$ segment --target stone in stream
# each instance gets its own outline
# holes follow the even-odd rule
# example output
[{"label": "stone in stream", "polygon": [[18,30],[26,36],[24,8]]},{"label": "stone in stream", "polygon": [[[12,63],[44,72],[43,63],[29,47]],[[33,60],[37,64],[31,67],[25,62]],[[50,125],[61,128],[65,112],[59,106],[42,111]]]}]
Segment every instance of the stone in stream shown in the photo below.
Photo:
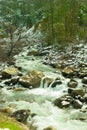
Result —
[{"label": "stone in stream", "polygon": [[30,71],[27,75],[22,76],[19,80],[19,83],[25,87],[30,88],[30,87],[35,88],[40,86],[41,79],[45,76],[43,73],[43,72],[36,70],[32,70],[34,71]]},{"label": "stone in stream", "polygon": [[79,78],[82,78],[87,77],[87,68],[84,68],[80,70],[78,74]]},{"label": "stone in stream", "polygon": [[49,126],[43,129],[44,130],[58,130],[56,128],[52,126]]},{"label": "stone in stream", "polygon": [[68,82],[67,86],[68,84],[68,87],[72,88],[76,88],[78,84],[78,82],[76,80],[72,79]]},{"label": "stone in stream", "polygon": [[56,80],[52,82],[51,87],[52,88],[56,87],[56,85],[58,85],[62,84],[62,81],[60,80]]},{"label": "stone in stream", "polygon": [[71,94],[74,89],[72,88],[68,88],[68,93]]},{"label": "stone in stream", "polygon": [[4,82],[6,85],[10,85],[11,86],[17,84],[19,80],[19,76],[16,76],[12,77],[12,78],[7,80]]},{"label": "stone in stream", "polygon": [[60,108],[65,108],[69,107],[72,101],[72,97],[68,96],[69,95],[65,95],[61,97],[56,99],[54,102],[54,105],[59,107]]},{"label": "stone in stream", "polygon": [[28,117],[30,113],[30,110],[19,110],[14,112],[13,111],[12,117],[14,117],[17,121],[25,123],[23,122],[26,122],[26,120]]},{"label": "stone in stream", "polygon": [[80,95],[82,98],[85,94],[85,93],[84,89],[75,89],[71,92],[71,96],[75,98],[76,96]]},{"label": "stone in stream", "polygon": [[87,104],[87,93],[84,97],[84,100]]},{"label": "stone in stream", "polygon": [[83,105],[81,101],[80,103],[80,101],[76,99],[77,100],[73,100],[72,106],[76,109],[81,109]]},{"label": "stone in stream", "polygon": [[7,79],[11,78],[13,76],[18,75],[20,71],[16,68],[14,67],[7,67],[6,69],[2,71],[1,76],[2,74],[2,78]]},{"label": "stone in stream", "polygon": [[82,79],[82,83],[87,84],[87,77],[85,77]]},{"label": "stone in stream", "polygon": [[67,78],[73,77],[74,73],[74,67],[65,67],[63,71],[62,70],[62,75],[65,77],[69,77]]}]

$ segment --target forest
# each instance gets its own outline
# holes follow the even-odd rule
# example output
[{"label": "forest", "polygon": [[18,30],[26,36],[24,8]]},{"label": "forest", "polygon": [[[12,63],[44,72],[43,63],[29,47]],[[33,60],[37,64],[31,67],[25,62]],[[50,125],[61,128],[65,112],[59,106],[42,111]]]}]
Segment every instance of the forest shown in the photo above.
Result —
[{"label": "forest", "polygon": [[83,130],[87,130],[87,0],[0,0],[0,130]]},{"label": "forest", "polygon": [[41,0],[11,0],[5,1],[7,0],[1,0],[0,3],[0,26],[1,29],[0,34],[1,32],[4,38],[9,32],[12,25],[12,31],[15,31],[16,28],[25,26],[29,28],[35,25],[37,30],[37,28],[40,23],[41,27],[40,28],[43,34],[46,36],[45,39],[48,43],[49,44],[53,44],[59,42],[57,43],[64,42],[72,42],[74,41],[84,39],[82,40],[87,40],[87,1],[85,0],[43,0],[45,1]]}]

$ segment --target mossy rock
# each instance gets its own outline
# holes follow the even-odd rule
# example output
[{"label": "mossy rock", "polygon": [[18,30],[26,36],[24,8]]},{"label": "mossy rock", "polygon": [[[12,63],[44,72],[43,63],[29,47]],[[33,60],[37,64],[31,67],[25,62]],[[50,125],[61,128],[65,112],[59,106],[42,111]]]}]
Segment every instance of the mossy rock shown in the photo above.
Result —
[{"label": "mossy rock", "polygon": [[10,130],[30,130],[23,124],[18,122],[12,118],[8,117],[5,115],[1,113],[0,114],[0,128],[4,128],[2,129],[7,128]]}]

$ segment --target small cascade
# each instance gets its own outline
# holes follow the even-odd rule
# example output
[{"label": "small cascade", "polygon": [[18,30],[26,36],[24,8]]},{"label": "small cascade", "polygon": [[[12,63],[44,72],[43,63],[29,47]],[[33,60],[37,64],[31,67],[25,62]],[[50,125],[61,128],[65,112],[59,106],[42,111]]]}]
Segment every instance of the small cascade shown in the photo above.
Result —
[{"label": "small cascade", "polygon": [[48,88],[49,86],[49,82],[47,82],[45,81],[50,78],[44,77],[43,77],[41,81],[40,88]]}]

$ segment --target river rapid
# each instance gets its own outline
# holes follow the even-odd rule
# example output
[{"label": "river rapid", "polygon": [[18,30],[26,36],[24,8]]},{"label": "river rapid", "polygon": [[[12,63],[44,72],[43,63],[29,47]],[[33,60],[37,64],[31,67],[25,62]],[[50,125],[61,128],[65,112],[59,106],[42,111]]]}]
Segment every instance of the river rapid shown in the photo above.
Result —
[{"label": "river rapid", "polygon": [[[34,70],[38,70],[43,72],[45,76],[45,77],[41,79],[41,82],[39,87],[32,89],[24,88],[20,91],[16,91],[16,89],[8,89],[8,86],[4,84],[4,81],[1,81],[0,86],[4,86],[5,87],[0,87],[0,109],[9,109],[9,111],[14,112],[18,110],[25,109],[29,109],[31,113],[28,117],[26,123],[30,130],[43,130],[48,127],[53,127],[57,130],[87,130],[87,111],[85,112],[81,112],[81,109],[75,109],[71,107],[67,108],[62,108],[62,109],[54,105],[54,103],[55,99],[59,98],[63,95],[67,94],[68,89],[67,84],[70,80],[70,78],[65,78],[62,74],[60,70],[61,69],[53,68],[53,67],[49,65],[43,64],[44,59],[46,59],[46,57],[44,56],[32,56],[34,55],[29,56],[27,55],[29,50],[28,51],[28,47],[26,47],[17,55],[15,55],[16,62],[16,66],[21,66],[22,68],[22,73],[25,74],[29,71]],[[52,78],[54,81],[56,78],[60,78],[62,82],[63,83],[52,88],[50,83],[49,87],[47,83],[44,83],[44,78],[48,77],[46,78]],[[82,84],[81,79],[77,78],[74,79],[78,82],[78,88],[82,88]],[[87,109],[87,104],[84,104],[82,108],[82,110]],[[20,89],[21,85],[17,84],[13,86]],[[79,52],[76,58],[77,58],[77,61],[80,54]],[[85,62],[86,64],[87,57],[85,54]],[[85,120],[80,120],[81,117],[85,118],[83,119]],[[32,122],[32,126],[30,129],[30,125]],[[87,49],[85,46],[85,53]],[[81,56],[83,59],[82,55]],[[3,66],[2,64],[1,67]]]}]

